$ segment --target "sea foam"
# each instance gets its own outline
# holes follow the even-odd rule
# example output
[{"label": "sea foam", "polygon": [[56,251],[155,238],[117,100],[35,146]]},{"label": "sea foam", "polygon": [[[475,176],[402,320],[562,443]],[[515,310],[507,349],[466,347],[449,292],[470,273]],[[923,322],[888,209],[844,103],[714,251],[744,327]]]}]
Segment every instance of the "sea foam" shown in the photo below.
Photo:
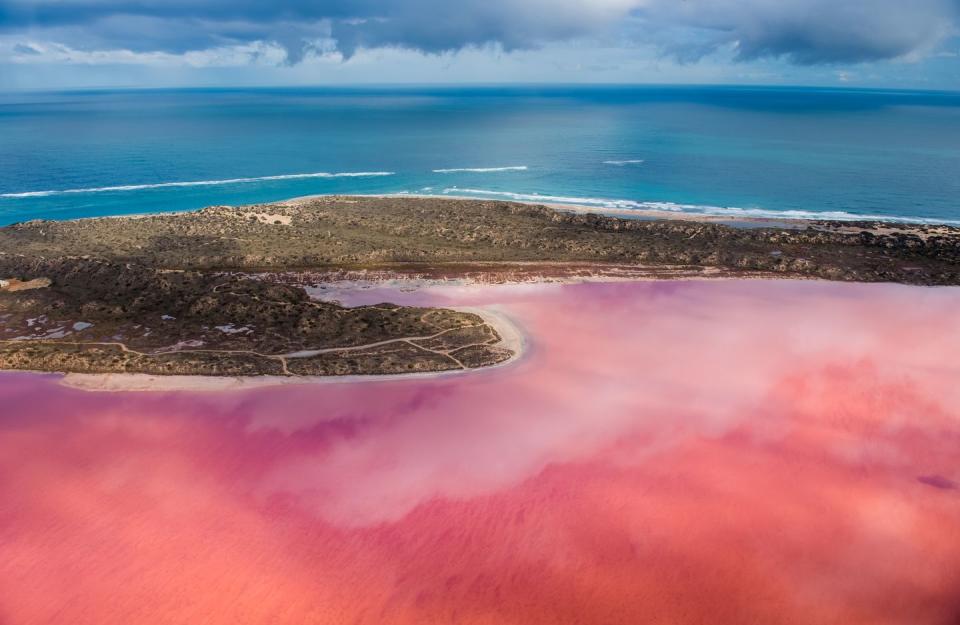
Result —
[{"label": "sea foam", "polygon": [[227,185],[250,183],[264,181],[287,180],[318,178],[340,178],[392,176],[395,172],[377,171],[369,172],[340,172],[336,173],[322,172],[305,173],[224,179],[193,181],[178,181],[147,184],[123,185],[55,190],[32,191],[16,193],[2,193],[0,197],[9,198],[18,198],[39,197],[55,195],[130,191],[161,188]]},{"label": "sea foam", "polygon": [[551,195],[535,193],[522,193],[469,188],[450,187],[443,190],[445,195],[478,196],[493,196],[521,202],[534,202],[564,204],[593,207],[604,209],[675,212],[717,217],[735,217],[807,220],[866,221],[884,221],[888,222],[954,225],[960,225],[960,220],[947,220],[868,214],[859,214],[841,211],[774,210],[758,208],[729,207],[693,204],[686,204],[663,201],[637,201],[633,200]]},{"label": "sea foam", "polygon": [[525,171],[529,168],[526,166],[505,166],[503,167],[471,168],[456,168],[434,169],[432,173],[458,173],[462,172],[479,173],[504,172],[509,171]]}]

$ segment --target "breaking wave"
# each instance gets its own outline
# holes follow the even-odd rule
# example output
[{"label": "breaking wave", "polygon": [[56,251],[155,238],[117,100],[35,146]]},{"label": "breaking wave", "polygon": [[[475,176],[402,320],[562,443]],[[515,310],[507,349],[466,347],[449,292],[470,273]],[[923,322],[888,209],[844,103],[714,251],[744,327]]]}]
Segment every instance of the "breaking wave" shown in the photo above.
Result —
[{"label": "breaking wave", "polygon": [[602,162],[605,164],[619,166],[623,166],[633,164],[641,164],[646,161],[643,159],[629,159],[625,160],[607,160]]},{"label": "breaking wave", "polygon": [[464,196],[499,197],[514,201],[565,204],[610,209],[646,211],[661,211],[721,217],[751,217],[776,219],[858,221],[881,221],[909,223],[960,225],[960,220],[948,220],[932,218],[918,218],[852,213],[841,211],[773,210],[757,208],[726,207],[706,205],[685,204],[661,201],[637,201],[631,200],[568,196],[546,195],[535,193],[522,193],[453,187],[443,189],[443,194]]},{"label": "breaking wave", "polygon": [[319,172],[312,173],[286,174],[268,176],[210,180],[168,182],[149,184],[124,185],[56,190],[33,191],[17,193],[2,193],[0,197],[7,198],[18,198],[39,197],[55,195],[129,191],[160,188],[226,185],[267,181],[321,178],[377,177],[394,175],[394,172],[341,172],[337,173]]},{"label": "breaking wave", "polygon": [[483,173],[513,171],[525,171],[529,168],[526,166],[506,166],[504,167],[474,168],[455,168],[437,169],[431,170],[435,173],[456,173],[460,172]]}]

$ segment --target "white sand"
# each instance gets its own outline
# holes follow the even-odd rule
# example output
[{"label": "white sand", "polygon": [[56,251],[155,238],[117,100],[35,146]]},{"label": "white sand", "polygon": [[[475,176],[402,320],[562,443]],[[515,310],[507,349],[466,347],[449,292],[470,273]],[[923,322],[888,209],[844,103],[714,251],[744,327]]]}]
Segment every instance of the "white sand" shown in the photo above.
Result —
[{"label": "white sand", "polygon": [[254,218],[261,223],[269,225],[279,225],[290,226],[292,222],[292,217],[287,215],[255,212],[246,212],[235,215],[235,217],[246,219]]}]

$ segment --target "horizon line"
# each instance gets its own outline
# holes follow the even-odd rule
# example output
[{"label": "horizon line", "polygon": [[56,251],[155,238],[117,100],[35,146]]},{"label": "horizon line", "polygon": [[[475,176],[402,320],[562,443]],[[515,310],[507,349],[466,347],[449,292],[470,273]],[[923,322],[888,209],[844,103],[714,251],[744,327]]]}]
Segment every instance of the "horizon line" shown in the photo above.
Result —
[{"label": "horizon line", "polygon": [[932,89],[843,85],[805,84],[704,83],[607,82],[367,82],[305,85],[301,84],[267,85],[178,85],[155,86],[113,85],[59,88],[55,87],[0,88],[0,94],[33,93],[59,94],[64,93],[192,91],[248,91],[327,90],[426,89],[521,89],[526,88],[549,89],[670,89],[703,89],[771,91],[812,90],[837,92],[910,93],[960,95],[960,89]]}]

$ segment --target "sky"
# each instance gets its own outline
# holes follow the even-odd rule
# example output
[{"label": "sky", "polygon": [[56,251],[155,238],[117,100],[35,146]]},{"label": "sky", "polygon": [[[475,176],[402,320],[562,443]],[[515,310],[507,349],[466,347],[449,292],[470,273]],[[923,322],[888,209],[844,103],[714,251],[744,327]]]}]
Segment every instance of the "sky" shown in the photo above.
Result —
[{"label": "sky", "polygon": [[657,83],[811,85],[960,90],[960,0],[186,0],[0,0],[0,89],[59,89],[101,87],[134,87],[439,83]]}]

